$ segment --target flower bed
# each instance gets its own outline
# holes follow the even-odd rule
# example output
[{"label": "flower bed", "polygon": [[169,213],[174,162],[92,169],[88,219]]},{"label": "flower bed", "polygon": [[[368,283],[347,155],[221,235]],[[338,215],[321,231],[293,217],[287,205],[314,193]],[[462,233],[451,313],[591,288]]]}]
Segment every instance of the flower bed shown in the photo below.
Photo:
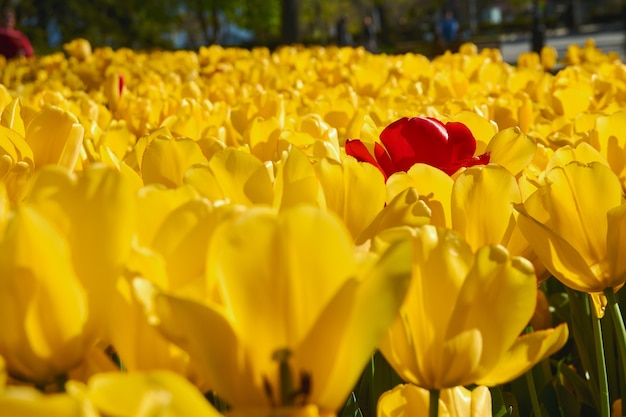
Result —
[{"label": "flower bed", "polygon": [[285,47],[277,50],[206,47],[197,51],[147,52],[93,48],[79,38],[65,46],[66,53],[0,62],[0,385],[0,415],[118,416],[291,415],[507,415],[610,415],[621,415],[621,393],[626,391],[626,337],[617,292],[626,280],[625,132],[626,72],[618,56],[597,51],[592,42],[559,58],[553,49],[521,55],[516,66],[503,62],[499,50],[467,45],[431,60],[419,54],[373,55],[360,48]]}]

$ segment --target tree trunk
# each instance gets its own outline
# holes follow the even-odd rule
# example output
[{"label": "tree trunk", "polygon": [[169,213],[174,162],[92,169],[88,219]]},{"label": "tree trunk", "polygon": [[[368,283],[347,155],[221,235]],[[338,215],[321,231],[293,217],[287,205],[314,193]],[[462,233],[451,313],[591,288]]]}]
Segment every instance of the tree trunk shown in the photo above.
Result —
[{"label": "tree trunk", "polygon": [[282,0],[282,11],[281,34],[281,40],[283,44],[292,44],[298,42],[299,38],[299,19],[298,0]]}]

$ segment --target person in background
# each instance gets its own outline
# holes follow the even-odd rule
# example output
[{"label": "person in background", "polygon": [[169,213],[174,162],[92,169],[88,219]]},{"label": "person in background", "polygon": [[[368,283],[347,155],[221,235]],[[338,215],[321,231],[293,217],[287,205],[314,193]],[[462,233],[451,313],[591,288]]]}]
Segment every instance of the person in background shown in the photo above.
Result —
[{"label": "person in background", "polygon": [[338,46],[350,46],[354,43],[351,35],[348,29],[348,22],[347,17],[343,16],[337,21],[336,32],[336,38]]},{"label": "person in background", "polygon": [[362,33],[363,43],[366,50],[370,52],[377,52],[378,49],[377,44],[377,38],[376,31],[373,20],[371,16],[365,16],[363,20],[363,29]]},{"label": "person in background", "polygon": [[444,11],[443,15],[438,24],[437,31],[439,36],[441,40],[446,45],[456,42],[458,38],[459,24],[454,15],[453,11],[447,7]]},{"label": "person in background", "polygon": [[12,8],[7,8],[2,11],[0,26],[0,54],[4,56],[7,59],[22,56],[29,57],[34,56],[34,51],[30,41],[26,35],[15,28],[16,20],[15,12]]}]

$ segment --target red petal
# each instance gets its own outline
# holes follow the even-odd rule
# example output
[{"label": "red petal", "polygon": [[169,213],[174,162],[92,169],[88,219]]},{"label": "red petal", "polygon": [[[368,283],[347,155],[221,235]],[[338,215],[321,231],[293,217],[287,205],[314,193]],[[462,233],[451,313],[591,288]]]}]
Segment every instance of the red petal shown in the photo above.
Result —
[{"label": "red petal", "polygon": [[437,119],[418,117],[400,119],[386,127],[381,134],[381,141],[385,146],[396,168],[401,171],[406,171],[416,163],[421,162],[437,167],[448,165],[450,161],[450,151],[448,147],[448,134],[443,124]]},{"label": "red petal", "polygon": [[450,161],[453,162],[458,160],[462,160],[473,157],[476,150],[476,141],[470,129],[462,123],[458,122],[448,122],[445,126],[448,133],[448,143],[450,147]]},{"label": "red petal", "polygon": [[119,88],[118,86],[119,95],[121,96],[122,93],[124,88],[125,82],[124,76],[121,74],[119,74]]},{"label": "red petal", "polygon": [[371,164],[378,168],[383,174],[387,179],[387,175],[381,166],[374,157],[368,150],[366,146],[360,140],[356,139],[352,140],[348,139],[345,144],[345,150],[347,154],[355,158],[360,162],[366,162]]},{"label": "red petal", "polygon": [[374,148],[375,155],[378,162],[379,166],[385,177],[385,181],[391,175],[396,172],[400,171],[395,165],[384,147],[380,143],[375,143]]}]

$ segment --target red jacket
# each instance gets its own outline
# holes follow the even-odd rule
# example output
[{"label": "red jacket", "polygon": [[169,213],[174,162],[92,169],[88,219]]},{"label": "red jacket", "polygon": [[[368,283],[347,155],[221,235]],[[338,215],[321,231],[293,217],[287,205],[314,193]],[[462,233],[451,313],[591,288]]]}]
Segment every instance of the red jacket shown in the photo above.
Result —
[{"label": "red jacket", "polygon": [[30,42],[26,35],[24,35],[20,30],[5,28],[0,28],[0,54],[4,56],[8,59],[18,56],[24,56],[29,57],[34,55],[34,51]]}]

